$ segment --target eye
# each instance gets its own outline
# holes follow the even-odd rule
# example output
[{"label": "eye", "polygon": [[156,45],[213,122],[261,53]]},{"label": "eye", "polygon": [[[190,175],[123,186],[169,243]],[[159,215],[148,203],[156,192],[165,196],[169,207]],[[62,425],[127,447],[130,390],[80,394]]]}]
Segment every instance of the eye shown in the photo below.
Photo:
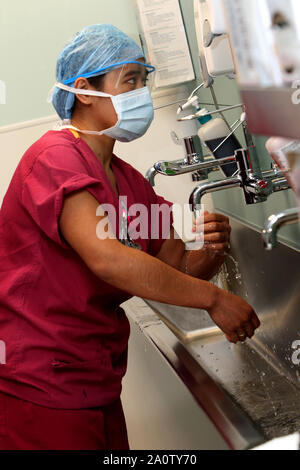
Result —
[{"label": "eye", "polygon": [[134,87],[141,86],[146,86],[148,80],[147,76],[135,75],[127,79],[126,80],[126,84],[130,84],[129,85]]},{"label": "eye", "polygon": [[133,85],[137,84],[136,83],[136,77],[134,77],[130,78],[128,81],[127,79],[127,83],[129,83]]}]

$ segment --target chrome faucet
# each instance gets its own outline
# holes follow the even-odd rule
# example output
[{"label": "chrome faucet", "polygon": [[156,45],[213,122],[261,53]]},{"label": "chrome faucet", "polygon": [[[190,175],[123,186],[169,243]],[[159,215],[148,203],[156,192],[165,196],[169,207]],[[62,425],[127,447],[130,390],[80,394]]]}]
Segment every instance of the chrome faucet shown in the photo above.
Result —
[{"label": "chrome faucet", "polygon": [[296,208],[288,209],[278,214],[270,216],[262,232],[263,243],[266,250],[270,251],[277,246],[277,235],[280,228],[285,225],[295,223],[300,220],[299,215],[299,207]]},{"label": "chrome faucet", "polygon": [[[216,168],[217,170],[222,165],[235,162],[235,157],[232,156],[217,160],[211,157],[205,158],[203,162],[195,163],[188,163],[184,160],[171,161],[169,162],[165,161],[161,161],[157,162],[154,166],[155,171],[166,176],[175,176],[192,172],[199,171],[211,170]],[[151,170],[149,170],[147,174],[150,174]]]},{"label": "chrome faucet", "polygon": [[146,180],[147,179],[153,188],[155,185],[155,177],[158,173],[154,166],[147,171],[147,172],[145,176]]},{"label": "chrome faucet", "polygon": [[195,211],[198,206],[201,205],[203,196],[207,194],[223,190],[242,186],[241,185],[241,180],[237,177],[231,177],[221,180],[213,181],[205,183],[195,188],[191,194],[190,197],[189,203],[192,211]]},{"label": "chrome faucet", "polygon": [[[243,148],[235,151],[234,160],[237,164],[238,170],[234,176],[220,180],[208,182],[195,188],[190,197],[190,206],[193,211],[201,204],[202,198],[205,194],[237,187],[241,187],[244,194],[245,201],[247,205],[254,204],[266,201],[272,193],[288,189],[290,187],[286,179],[276,166],[271,170],[261,172],[256,167],[255,174],[251,163],[250,156],[253,149],[249,148]],[[219,164],[222,161],[218,160]]]},{"label": "chrome faucet", "polygon": [[199,181],[200,180],[207,180],[208,174],[212,171],[218,170],[221,165],[225,163],[231,163],[235,161],[235,156],[225,158],[221,160],[217,160],[210,155],[205,156],[203,155],[201,143],[199,137],[196,135],[185,138],[181,140],[177,138],[176,134],[173,132],[173,139],[176,143],[183,142],[185,150],[185,158],[180,160],[168,161],[163,160],[156,163],[148,170],[145,176],[152,186],[155,187],[155,178],[157,174],[161,174],[165,176],[175,176],[193,172],[193,180]]}]

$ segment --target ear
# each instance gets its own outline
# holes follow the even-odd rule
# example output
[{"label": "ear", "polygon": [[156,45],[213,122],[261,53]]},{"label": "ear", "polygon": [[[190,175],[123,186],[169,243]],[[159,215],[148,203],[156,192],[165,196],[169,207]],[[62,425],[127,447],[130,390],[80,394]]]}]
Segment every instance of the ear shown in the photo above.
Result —
[{"label": "ear", "polygon": [[[90,84],[89,83],[86,78],[80,77],[78,78],[77,78],[74,84],[74,88],[85,89],[92,89]],[[86,105],[87,105],[91,104],[93,97],[91,96],[79,94],[75,94],[76,98],[82,103]]]}]

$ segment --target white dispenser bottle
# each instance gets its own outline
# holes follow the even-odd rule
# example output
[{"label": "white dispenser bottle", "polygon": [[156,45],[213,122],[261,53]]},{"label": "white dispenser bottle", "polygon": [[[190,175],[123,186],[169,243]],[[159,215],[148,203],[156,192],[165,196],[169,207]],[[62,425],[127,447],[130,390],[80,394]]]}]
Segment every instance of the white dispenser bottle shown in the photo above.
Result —
[{"label": "white dispenser bottle", "polygon": [[[211,116],[204,116],[198,120],[202,125],[198,132],[199,137],[206,145],[210,150],[214,157],[217,159],[228,157],[234,155],[235,150],[241,148],[241,145],[235,136],[231,135],[220,147],[220,145],[229,134],[230,132],[224,120],[221,118],[212,119]],[[222,165],[221,168],[226,177],[231,177],[238,169],[237,164],[233,163]]]}]

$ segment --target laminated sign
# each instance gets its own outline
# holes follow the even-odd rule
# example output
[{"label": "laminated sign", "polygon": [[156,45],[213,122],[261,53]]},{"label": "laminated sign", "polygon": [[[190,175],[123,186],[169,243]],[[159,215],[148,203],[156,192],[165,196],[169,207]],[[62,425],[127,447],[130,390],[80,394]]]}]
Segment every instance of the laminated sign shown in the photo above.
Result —
[{"label": "laminated sign", "polygon": [[175,85],[185,82],[194,80],[195,76],[189,48],[180,7],[178,0],[134,0],[138,9],[140,25],[146,44],[150,62],[156,67],[155,86],[157,88]]}]

